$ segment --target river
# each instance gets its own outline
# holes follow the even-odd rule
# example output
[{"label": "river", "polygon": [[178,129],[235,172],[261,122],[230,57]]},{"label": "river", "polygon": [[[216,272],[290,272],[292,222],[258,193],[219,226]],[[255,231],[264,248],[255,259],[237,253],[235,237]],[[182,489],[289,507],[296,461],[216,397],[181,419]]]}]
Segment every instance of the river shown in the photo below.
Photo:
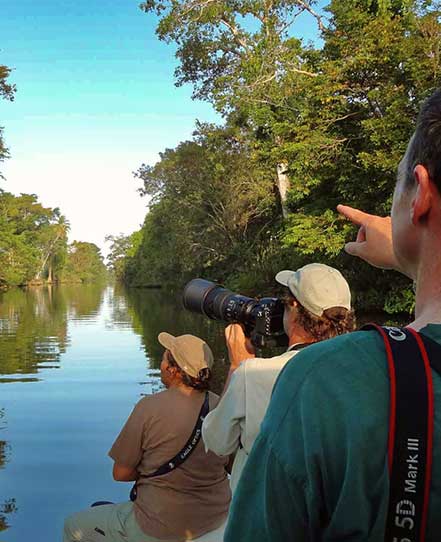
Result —
[{"label": "river", "polygon": [[220,390],[227,365],[221,325],[183,310],[178,297],[159,290],[125,290],[119,286],[99,285],[64,285],[9,291],[0,295],[0,542],[55,542],[61,539],[64,516],[89,506],[95,500],[123,501],[127,499],[131,484],[113,482],[111,475],[112,462],[107,456],[107,452],[135,403],[144,395],[160,390],[159,366],[163,348],[156,342],[159,331],[167,331],[173,334],[192,333],[205,339],[212,346],[216,356],[215,389]]}]

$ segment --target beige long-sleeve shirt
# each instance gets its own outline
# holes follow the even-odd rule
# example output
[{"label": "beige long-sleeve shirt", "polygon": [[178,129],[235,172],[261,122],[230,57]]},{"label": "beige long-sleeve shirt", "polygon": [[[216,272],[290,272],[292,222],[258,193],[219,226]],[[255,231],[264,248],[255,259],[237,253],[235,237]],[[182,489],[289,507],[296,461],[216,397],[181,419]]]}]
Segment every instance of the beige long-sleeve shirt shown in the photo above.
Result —
[{"label": "beige long-sleeve shirt", "polygon": [[295,355],[297,351],[288,351],[281,355],[271,358],[251,358],[243,362],[233,374],[228,388],[215,409],[208,414],[204,421],[202,428],[202,436],[206,448],[221,456],[226,456],[236,452],[232,470],[230,483],[233,493],[248,455],[260,430],[260,426],[268,407],[275,382],[279,374],[287,362]]}]

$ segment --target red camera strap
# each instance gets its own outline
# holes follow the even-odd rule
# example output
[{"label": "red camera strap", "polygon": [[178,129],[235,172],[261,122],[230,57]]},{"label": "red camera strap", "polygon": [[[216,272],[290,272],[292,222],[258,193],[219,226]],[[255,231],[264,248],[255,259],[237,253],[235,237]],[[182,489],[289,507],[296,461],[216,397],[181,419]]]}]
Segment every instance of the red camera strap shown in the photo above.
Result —
[{"label": "red camera strap", "polygon": [[382,327],[375,324],[370,324],[363,329],[374,329],[382,336],[387,355],[390,385],[390,400],[388,454],[389,477],[390,481],[389,502],[385,538],[385,542],[424,542],[426,530],[432,467],[433,423],[434,407],[431,366],[425,345],[421,336],[411,328]]}]

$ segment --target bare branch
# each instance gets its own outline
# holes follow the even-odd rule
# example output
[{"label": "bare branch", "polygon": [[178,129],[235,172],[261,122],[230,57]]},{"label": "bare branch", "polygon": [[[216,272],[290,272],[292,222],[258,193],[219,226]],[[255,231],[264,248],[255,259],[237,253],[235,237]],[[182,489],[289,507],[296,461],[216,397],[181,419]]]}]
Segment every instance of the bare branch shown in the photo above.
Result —
[{"label": "bare branch", "polygon": [[327,128],[333,124],[347,119],[348,118],[355,116],[359,114],[359,112],[354,112],[331,120],[327,123],[326,124],[326,128]]},{"label": "bare branch", "polygon": [[[272,81],[277,77],[277,73],[273,73],[273,74],[257,79],[253,82],[246,85],[244,85],[247,89],[251,90],[259,86],[263,86]],[[306,71],[307,70],[302,70],[298,68],[290,67],[290,70],[295,73],[296,73],[310,77],[317,77],[319,74]]]},{"label": "bare branch", "polygon": [[325,25],[323,23],[322,17],[316,12],[312,9],[311,5],[307,2],[302,0],[297,0],[298,5],[302,7],[302,8],[310,13],[316,20],[320,31],[324,32],[326,29]]},{"label": "bare branch", "polygon": [[294,72],[300,74],[305,75],[309,77],[316,77],[320,74],[310,72],[296,68],[292,67],[289,69]]},{"label": "bare branch", "polygon": [[319,74],[300,69],[292,62],[287,62],[286,65],[288,69],[295,73],[297,73],[311,77],[317,77]]},{"label": "bare branch", "polygon": [[237,42],[245,49],[249,50],[249,46],[247,42],[244,38],[240,36],[240,33],[236,26],[231,23],[230,23],[224,19],[222,19],[219,21],[230,30],[234,37]]},{"label": "bare branch", "polygon": [[265,85],[265,84],[270,82],[276,78],[277,74],[275,73],[265,78],[260,78],[249,84],[245,85],[248,89],[252,89],[258,86]]}]

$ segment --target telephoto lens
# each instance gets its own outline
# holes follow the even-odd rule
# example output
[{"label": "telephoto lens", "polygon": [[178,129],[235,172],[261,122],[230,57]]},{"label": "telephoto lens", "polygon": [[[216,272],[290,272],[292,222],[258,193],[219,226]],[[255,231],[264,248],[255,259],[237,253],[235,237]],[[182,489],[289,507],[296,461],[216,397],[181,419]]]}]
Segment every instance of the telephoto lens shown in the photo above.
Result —
[{"label": "telephoto lens", "polygon": [[245,325],[252,325],[252,308],[259,302],[255,299],[235,294],[229,290],[210,281],[198,278],[189,282],[184,289],[183,298],[183,303],[185,308],[193,312],[197,312],[215,320],[219,320],[230,323],[239,322]]},{"label": "telephoto lens", "polygon": [[287,345],[287,338],[283,328],[283,315],[284,309],[283,302],[276,298],[268,298],[256,299],[236,294],[225,288],[205,279],[198,278],[190,281],[185,287],[183,294],[183,304],[186,309],[206,316],[212,319],[230,323],[243,323],[247,335],[251,337],[254,344],[260,347],[268,345],[283,346]]}]

